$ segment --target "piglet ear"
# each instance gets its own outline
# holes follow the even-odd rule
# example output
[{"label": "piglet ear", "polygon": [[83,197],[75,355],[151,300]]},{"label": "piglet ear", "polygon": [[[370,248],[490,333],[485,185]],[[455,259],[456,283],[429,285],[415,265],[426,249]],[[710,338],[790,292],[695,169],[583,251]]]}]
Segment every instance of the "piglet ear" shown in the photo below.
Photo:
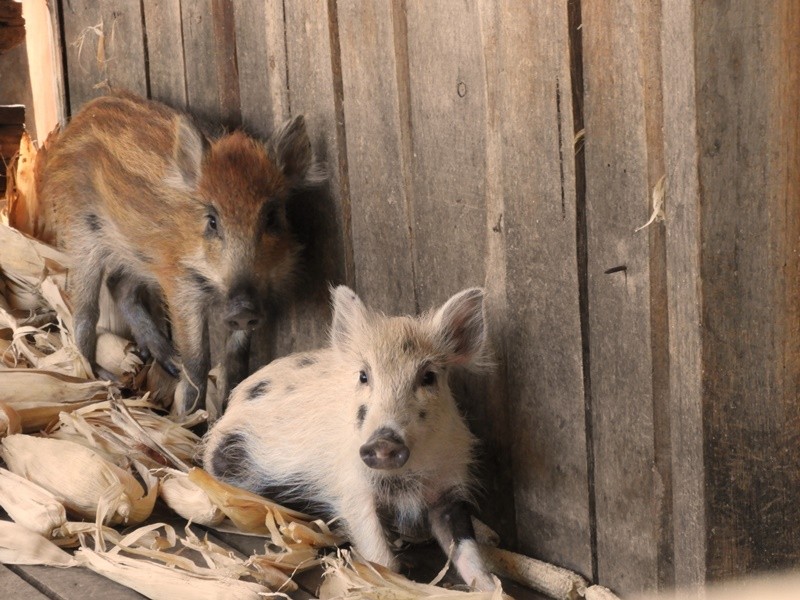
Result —
[{"label": "piglet ear", "polygon": [[175,118],[175,142],[173,150],[173,163],[167,175],[167,184],[180,190],[190,192],[197,189],[201,177],[203,160],[209,148],[209,142],[194,124],[188,116],[181,115]]},{"label": "piglet ear", "polygon": [[366,308],[354,291],[345,286],[339,286],[332,290],[333,317],[331,328],[331,345],[340,349],[347,346],[357,330],[363,326],[366,316]]},{"label": "piglet ear", "polygon": [[271,137],[269,146],[271,154],[277,165],[290,182],[293,187],[313,186],[318,185],[325,181],[326,175],[324,166],[315,159],[310,140],[307,131],[304,116],[299,114],[298,116],[285,122]]},{"label": "piglet ear", "polygon": [[433,316],[433,322],[444,350],[446,360],[452,364],[475,367],[484,366],[485,362],[486,331],[484,309],[484,301],[485,293],[482,288],[470,288],[455,295],[446,302]]}]

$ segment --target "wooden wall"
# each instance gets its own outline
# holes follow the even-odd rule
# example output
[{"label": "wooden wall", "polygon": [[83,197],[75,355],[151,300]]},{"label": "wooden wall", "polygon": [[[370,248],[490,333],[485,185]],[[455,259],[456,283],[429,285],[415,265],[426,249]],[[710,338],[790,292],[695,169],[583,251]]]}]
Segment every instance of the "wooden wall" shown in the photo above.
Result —
[{"label": "wooden wall", "polygon": [[[58,7],[69,113],[110,86],[128,88],[225,125],[264,136],[289,115],[305,113],[316,150],[327,160],[331,181],[326,193],[300,198],[292,210],[310,262],[300,299],[278,317],[260,346],[258,360],[323,343],[328,320],[326,282],[349,283],[371,305],[391,313],[430,308],[466,286],[486,285],[498,368],[492,377],[455,382],[472,425],[484,441],[482,516],[502,533],[505,544],[573,569],[622,593],[790,566],[800,560],[800,157],[800,10],[793,0],[754,3],[749,0],[502,0],[61,0]],[[649,219],[665,180],[664,219],[638,231]]]}]

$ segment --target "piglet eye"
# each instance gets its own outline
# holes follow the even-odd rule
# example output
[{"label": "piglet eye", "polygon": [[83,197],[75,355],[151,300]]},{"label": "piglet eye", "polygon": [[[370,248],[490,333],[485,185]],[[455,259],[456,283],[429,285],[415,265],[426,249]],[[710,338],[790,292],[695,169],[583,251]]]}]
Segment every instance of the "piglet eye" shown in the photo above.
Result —
[{"label": "piglet eye", "polygon": [[209,231],[217,232],[217,220],[215,216],[213,215],[207,215],[207,227]]},{"label": "piglet eye", "polygon": [[365,371],[361,370],[359,374],[359,383],[364,384],[368,383],[368,377]]},{"label": "piglet eye", "polygon": [[429,370],[423,374],[421,381],[421,386],[431,386],[435,384],[437,379],[436,372]]}]

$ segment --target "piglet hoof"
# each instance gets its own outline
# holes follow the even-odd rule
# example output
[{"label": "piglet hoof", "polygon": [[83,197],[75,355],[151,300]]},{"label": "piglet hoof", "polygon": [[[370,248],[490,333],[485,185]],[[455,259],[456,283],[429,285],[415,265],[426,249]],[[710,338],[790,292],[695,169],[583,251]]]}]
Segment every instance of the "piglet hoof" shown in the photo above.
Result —
[{"label": "piglet hoof", "polygon": [[199,409],[204,409],[205,405],[205,385],[201,388],[194,386],[184,378],[180,378],[174,396],[171,412],[173,416],[181,418]]},{"label": "piglet hoof", "polygon": [[175,365],[175,363],[170,360],[164,361],[156,359],[158,363],[164,371],[174,378],[178,378],[180,375],[180,368]]},{"label": "piglet hoof", "polygon": [[470,585],[475,589],[479,591],[486,592],[491,592],[495,590],[497,586],[497,580],[488,573],[484,573],[476,577]]},{"label": "piglet hoof", "polygon": [[96,364],[92,368],[97,379],[110,382],[117,387],[121,386],[121,380],[115,375],[109,371],[100,366]]}]

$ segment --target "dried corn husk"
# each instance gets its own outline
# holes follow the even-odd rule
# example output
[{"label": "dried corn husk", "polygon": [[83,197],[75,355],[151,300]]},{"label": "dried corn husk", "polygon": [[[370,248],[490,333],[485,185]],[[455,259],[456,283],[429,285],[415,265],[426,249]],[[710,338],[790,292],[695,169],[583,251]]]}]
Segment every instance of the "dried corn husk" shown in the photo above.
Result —
[{"label": "dried corn husk", "polygon": [[0,520],[0,564],[41,565],[64,567],[76,566],[76,560],[47,539],[19,524]]},{"label": "dried corn husk", "polygon": [[52,537],[55,530],[63,526],[66,521],[66,511],[60,501],[52,494],[36,484],[5,469],[0,469],[0,505],[14,521],[30,530],[48,538]]},{"label": "dried corn husk", "polygon": [[39,241],[16,230],[4,223],[0,222],[0,246],[3,250],[0,254],[0,269],[7,285],[6,298],[11,308],[35,310],[44,304],[39,286],[46,276],[51,275],[58,288],[65,289],[66,268],[72,263],[66,254],[49,245]]},{"label": "dried corn husk", "polygon": [[592,585],[586,589],[585,596],[586,600],[620,600],[618,596],[605,587],[597,585]]},{"label": "dried corn husk", "polygon": [[0,401],[9,404],[16,409],[18,405],[30,406],[38,402],[60,403],[65,404],[104,400],[110,387],[107,382],[97,381],[89,381],[55,372],[35,369],[0,369]]},{"label": "dried corn husk", "polygon": [[[221,547],[206,539],[202,540],[193,533],[190,527],[186,526],[186,538],[179,538],[171,526],[163,523],[157,523],[141,527],[114,541],[115,547],[107,552],[103,549],[105,556],[112,558],[128,554],[141,562],[135,564],[143,564],[147,561],[160,563],[191,576],[198,576],[204,579],[227,581],[248,577],[268,586],[287,591],[293,591],[297,589],[295,584],[289,580],[287,576],[279,571],[264,572],[248,567],[243,559],[230,550]],[[196,551],[205,563],[204,567],[180,552],[167,552],[176,548],[177,541],[184,547]]]},{"label": "dried corn husk", "polygon": [[557,600],[577,600],[584,594],[588,584],[584,578],[574,572],[519,554],[497,548],[481,545],[481,553],[490,571],[500,576],[505,577]]},{"label": "dried corn husk", "polygon": [[169,507],[182,517],[194,523],[202,525],[217,525],[224,520],[225,514],[215,505],[211,501],[205,491],[194,483],[190,481],[187,474],[173,469],[169,469],[165,471],[165,476],[161,478],[159,492],[160,496]]},{"label": "dried corn husk", "polygon": [[124,470],[104,459],[93,450],[72,442],[18,434],[4,438],[0,453],[10,470],[42,486],[62,501],[67,509],[83,517],[111,524],[124,523],[138,524],[150,515],[157,495],[157,482],[144,470],[139,470],[149,485],[147,493],[129,471]]},{"label": "dried corn husk", "polygon": [[5,436],[21,432],[21,419],[18,413],[10,406],[4,403],[0,402],[0,438],[7,437]]},{"label": "dried corn husk", "polygon": [[186,596],[189,590],[193,600],[208,600],[228,599],[261,600],[261,595],[270,592],[267,588],[259,584],[232,579],[224,579],[213,576],[203,576],[161,565],[145,560],[128,557],[117,554],[99,553],[84,547],[76,553],[76,560],[82,565],[118,583],[131,588],[153,600],[172,600]]},{"label": "dried corn husk", "polygon": [[299,543],[320,548],[334,546],[340,540],[322,523],[303,513],[286,508],[252,493],[218,481],[202,469],[194,468],[189,471],[189,479],[203,489],[211,499],[241,531],[269,535],[273,543],[287,550],[292,544]]},{"label": "dried corn husk", "polygon": [[210,541],[207,536],[202,540],[194,534],[188,525],[185,530],[186,537],[181,539],[183,546],[199,553],[210,567],[227,572],[238,577],[246,576],[251,577],[266,585],[272,589],[287,592],[297,591],[297,585],[291,580],[287,574],[269,564],[259,563],[250,560],[244,561],[232,552]]},{"label": "dried corn husk", "polygon": [[[169,465],[184,471],[188,470],[200,439],[183,425],[152,412],[153,406],[146,395],[144,398],[123,400],[112,397],[110,401],[94,403],[70,414],[61,414],[58,426],[49,428],[48,433],[53,438],[69,440],[94,448],[110,461],[123,467],[131,457],[153,469]],[[187,422],[187,426],[203,421],[205,413],[201,412]]]},{"label": "dried corn husk", "polygon": [[465,600],[500,600],[508,597],[503,594],[500,582],[495,578],[496,588],[490,592],[462,591],[414,582],[387,568],[376,564],[363,561],[354,553],[340,550],[338,557],[326,557],[324,579],[319,591],[320,600],[348,600],[352,599],[399,600],[434,599],[439,600],[463,598]]},{"label": "dried corn husk", "polygon": [[289,574],[302,572],[322,564],[322,559],[315,548],[306,544],[297,543],[289,545],[280,551],[273,551],[269,544],[265,544],[265,549],[263,553],[254,555],[249,558],[248,564],[258,569],[275,568]]},{"label": "dried corn husk", "polygon": [[142,366],[142,360],[133,351],[136,347],[134,343],[112,332],[102,330],[98,331],[96,357],[98,365],[119,379],[126,384],[132,381],[134,375]]}]

